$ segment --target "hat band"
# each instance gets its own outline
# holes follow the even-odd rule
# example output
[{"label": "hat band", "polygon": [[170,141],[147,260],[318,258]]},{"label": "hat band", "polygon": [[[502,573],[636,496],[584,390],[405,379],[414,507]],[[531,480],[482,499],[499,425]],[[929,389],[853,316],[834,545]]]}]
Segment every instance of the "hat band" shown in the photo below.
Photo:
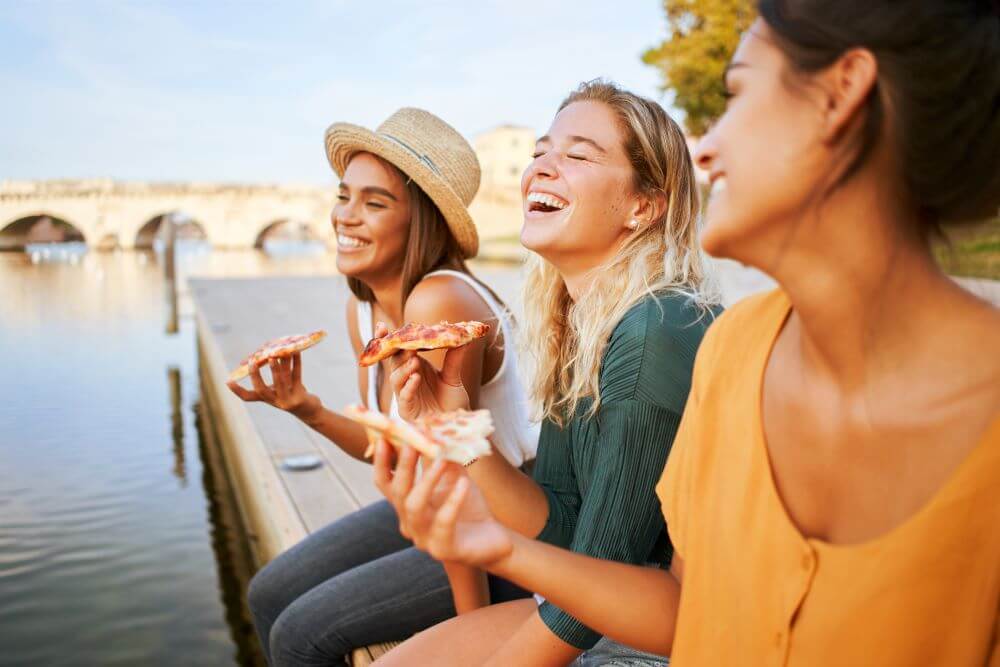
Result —
[{"label": "hat band", "polygon": [[430,168],[434,173],[443,178],[443,176],[438,168],[428,155],[424,154],[421,154],[403,141],[389,134],[382,132],[380,134],[396,143],[405,149]]}]

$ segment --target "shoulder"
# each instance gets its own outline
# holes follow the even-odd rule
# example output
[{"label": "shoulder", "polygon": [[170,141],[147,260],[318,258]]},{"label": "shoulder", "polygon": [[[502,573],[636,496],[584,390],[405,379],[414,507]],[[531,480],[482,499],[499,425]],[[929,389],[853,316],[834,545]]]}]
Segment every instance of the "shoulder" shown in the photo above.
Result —
[{"label": "shoulder", "polygon": [[716,358],[721,354],[729,353],[742,355],[745,350],[758,344],[769,344],[768,336],[773,333],[774,323],[786,316],[790,306],[787,296],[779,288],[747,297],[734,304],[718,317],[706,333],[700,356]]},{"label": "shoulder", "polygon": [[422,279],[412,290],[404,305],[404,319],[408,321],[428,323],[434,323],[444,320],[453,321],[482,320],[492,316],[488,306],[474,289],[461,279],[448,275],[433,275]]}]

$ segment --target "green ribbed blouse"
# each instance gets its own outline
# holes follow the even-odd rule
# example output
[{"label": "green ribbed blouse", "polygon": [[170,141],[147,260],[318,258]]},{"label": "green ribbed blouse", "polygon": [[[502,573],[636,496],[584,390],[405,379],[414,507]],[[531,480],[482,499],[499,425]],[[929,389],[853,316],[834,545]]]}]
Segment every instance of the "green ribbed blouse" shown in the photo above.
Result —
[{"label": "green ribbed blouse", "polygon": [[[542,425],[533,477],[546,494],[549,508],[546,524],[536,539],[581,553],[618,562],[668,564],[672,552],[654,488],[662,473],[686,403],[696,351],[714,315],[699,308],[686,296],[670,292],[644,298],[629,310],[612,333],[603,357],[600,375],[601,407],[593,419],[586,416],[592,400],[581,401],[574,416],[561,428],[548,419]],[[539,606],[540,617],[557,636],[575,647],[588,650],[602,636],[549,602]]]}]

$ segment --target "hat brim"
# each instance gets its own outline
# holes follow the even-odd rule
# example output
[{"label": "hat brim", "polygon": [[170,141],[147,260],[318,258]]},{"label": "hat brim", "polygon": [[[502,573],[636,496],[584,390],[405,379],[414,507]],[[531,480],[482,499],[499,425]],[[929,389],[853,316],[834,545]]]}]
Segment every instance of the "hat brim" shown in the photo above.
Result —
[{"label": "hat brim", "polygon": [[445,180],[417,155],[398,143],[366,128],[348,123],[335,123],[328,128],[325,135],[326,156],[338,178],[342,178],[350,159],[358,152],[370,152],[390,162],[415,181],[439,209],[465,258],[474,257],[478,252],[479,241],[477,231],[467,207]]}]

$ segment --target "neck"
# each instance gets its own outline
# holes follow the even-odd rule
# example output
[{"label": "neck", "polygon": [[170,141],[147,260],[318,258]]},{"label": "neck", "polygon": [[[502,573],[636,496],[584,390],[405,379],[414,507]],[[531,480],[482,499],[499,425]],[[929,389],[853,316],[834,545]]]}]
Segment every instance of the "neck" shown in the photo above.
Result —
[{"label": "neck", "polygon": [[387,324],[396,329],[403,324],[404,310],[402,295],[402,275],[394,275],[371,281],[366,281],[374,295],[376,303],[390,320]]},{"label": "neck", "polygon": [[818,213],[811,215],[782,242],[771,246],[783,248],[773,262],[758,264],[777,280],[793,303],[793,318],[788,325],[804,362],[833,378],[844,389],[858,388],[882,374],[891,373],[915,353],[915,347],[927,332],[934,329],[958,287],[938,269],[925,242],[914,231],[913,221],[886,209],[878,192],[858,195],[847,190],[832,194]]}]

